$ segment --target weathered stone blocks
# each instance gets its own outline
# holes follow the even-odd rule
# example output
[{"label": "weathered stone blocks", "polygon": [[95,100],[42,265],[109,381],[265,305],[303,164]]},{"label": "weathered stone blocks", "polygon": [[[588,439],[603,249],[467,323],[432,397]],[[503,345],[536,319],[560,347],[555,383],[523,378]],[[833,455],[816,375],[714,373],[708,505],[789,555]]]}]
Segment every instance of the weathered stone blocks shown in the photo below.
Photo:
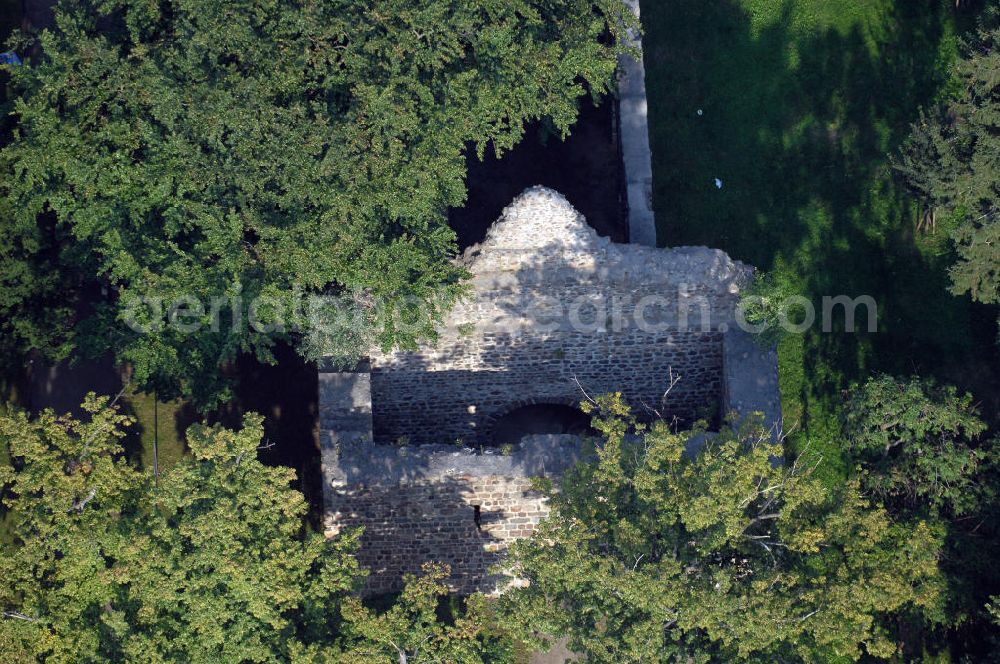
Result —
[{"label": "weathered stone blocks", "polygon": [[511,454],[477,453],[472,448],[518,442],[495,440],[492,424],[506,413],[528,403],[577,404],[588,395],[620,391],[640,414],[688,421],[716,417],[733,408],[741,414],[763,409],[770,422],[781,420],[774,357],[733,333],[735,304],[752,271],[720,251],[703,248],[658,249],[646,246],[613,244],[595,233],[561,195],[536,186],[509,205],[481,245],[468,249],[462,260],[472,274],[472,295],[447,315],[438,340],[411,351],[370,353],[370,365],[355,372],[320,374],[320,407],[327,532],[363,526],[360,560],[371,572],[367,590],[373,593],[399,590],[403,574],[418,571],[422,562],[433,560],[452,565],[451,587],[460,592],[499,589],[489,571],[514,539],[529,536],[548,510],[541,496],[532,490],[532,477],[561,475],[579,455],[576,439],[536,436],[514,446]]}]

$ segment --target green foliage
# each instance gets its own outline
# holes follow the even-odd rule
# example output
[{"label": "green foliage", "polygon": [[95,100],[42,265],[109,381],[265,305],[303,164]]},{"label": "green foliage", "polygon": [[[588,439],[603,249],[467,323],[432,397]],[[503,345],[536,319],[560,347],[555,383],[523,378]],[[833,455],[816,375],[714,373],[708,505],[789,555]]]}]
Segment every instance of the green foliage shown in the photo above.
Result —
[{"label": "green foliage", "polygon": [[768,347],[777,345],[790,334],[801,323],[806,320],[806,300],[790,275],[782,270],[765,274],[759,274],[742,293],[739,306],[745,320],[751,327],[758,342],[762,345]]},{"label": "green foliage", "polygon": [[70,283],[72,271],[60,272],[71,259],[60,261],[60,250],[51,244],[52,228],[43,223],[20,226],[16,222],[11,200],[0,197],[0,309],[0,351],[5,359],[0,364],[0,370],[17,368],[19,363],[10,361],[24,349],[36,349],[46,360],[57,361],[67,358],[73,346],[73,308],[75,300]]},{"label": "green foliage", "polygon": [[[503,614],[529,638],[569,637],[569,647],[593,662],[650,661],[843,661],[894,656],[899,646],[888,626],[900,611],[916,611],[939,619],[943,586],[937,565],[941,535],[925,522],[899,522],[864,499],[855,480],[832,491],[811,475],[816,461],[802,458],[787,466],[774,461],[783,451],[758,424],[716,435],[672,433],[665,425],[636,426],[619,394],[599,399],[595,425],[605,437],[592,458],[567,476],[558,492],[548,491],[553,511],[533,538],[514,544],[510,571],[530,582],[505,596]],[[685,450],[700,440],[702,448],[693,456]]]},{"label": "green foliage", "polygon": [[380,616],[369,612],[348,596],[363,576],[354,557],[358,532],[328,539],[304,527],[306,505],[301,494],[289,488],[294,474],[290,469],[263,466],[255,456],[263,435],[260,416],[246,416],[242,431],[195,425],[186,437],[191,453],[163,473],[156,487],[150,474],[139,472],[125,462],[120,444],[130,422],[104,399],[91,395],[83,406],[90,419],[82,422],[45,411],[35,420],[20,412],[0,416],[0,441],[10,445],[14,466],[0,466],[0,481],[10,513],[15,542],[0,544],[0,648],[4,662],[121,661],[168,662],[360,662],[378,644],[393,640],[438,657],[432,661],[468,662],[474,653],[505,653],[507,640],[485,627],[487,613],[483,598],[470,598],[468,610],[444,625],[432,611],[443,589],[444,572],[436,567],[410,581],[399,604]]},{"label": "green foliage", "polygon": [[854,460],[861,464],[864,489],[890,504],[902,509],[929,508],[952,515],[963,515],[979,507],[990,487],[982,484],[980,475],[986,468],[997,466],[998,453],[994,445],[986,441],[977,448],[973,444],[986,429],[969,394],[959,394],[953,386],[937,386],[934,381],[915,378],[903,380],[884,375],[876,377],[856,388],[844,412],[844,433],[848,449]]},{"label": "green foliage", "polygon": [[[816,328],[784,339],[778,348],[783,411],[788,434],[787,450],[822,455],[825,462],[813,473],[835,491],[854,470],[844,443],[841,412],[848,389],[878,372],[904,376],[917,372],[976,395],[983,417],[995,428],[1000,410],[1000,368],[994,310],[949,293],[954,257],[939,250],[951,246],[948,216],[939,211],[938,234],[914,234],[914,220],[921,211],[890,163],[919,117],[919,111],[965,90],[952,74],[964,29],[974,26],[974,12],[985,3],[964,2],[957,12],[953,0],[910,2],[903,0],[725,0],[713,3],[694,0],[643,3],[644,40],[654,172],[653,193],[661,244],[714,246],[764,271],[791,272],[805,295],[818,304],[825,295],[872,296],[879,304],[878,334],[843,334],[837,317],[831,335]],[[970,514],[948,525],[950,542],[942,560],[964,607],[982,608],[984,593],[997,595],[997,529],[995,503],[981,514]],[[987,661],[988,648],[979,648],[988,629],[978,622],[963,626],[961,638],[946,643],[956,661],[967,651],[971,661]],[[972,611],[949,606],[949,620]],[[723,190],[711,186],[714,176],[725,181]],[[956,538],[958,528],[969,536]]]},{"label": "green foliage", "polygon": [[265,467],[254,457],[263,433],[259,416],[247,417],[242,432],[196,426],[188,434],[192,454],[162,476],[159,488],[151,486],[150,476],[134,470],[123,460],[119,443],[129,420],[108,406],[107,400],[90,397],[84,406],[92,419],[83,423],[47,412],[30,421],[24,413],[0,418],[0,435],[10,443],[17,470],[4,469],[17,544],[3,550],[0,598],[5,617],[0,623],[0,641],[34,661],[282,661],[299,641],[328,633],[338,598],[352,588],[357,576],[353,537],[330,541],[303,529],[304,499],[288,486],[293,474],[289,469]]},{"label": "green foliage", "polygon": [[513,661],[513,642],[495,627],[490,608],[482,595],[474,595],[469,599],[462,615],[450,615],[445,623],[438,614],[442,601],[449,593],[444,582],[451,573],[446,565],[426,564],[420,577],[408,574],[404,591],[389,610],[380,614],[364,606],[358,599],[350,598],[344,602],[343,612],[347,621],[345,637],[351,643],[350,652],[338,661],[344,664],[379,664],[452,662],[456,664],[490,664]]},{"label": "green foliage", "polygon": [[[881,375],[855,388],[844,412],[844,437],[851,462],[858,465],[863,488],[893,513],[901,515],[921,514],[947,530],[947,543],[942,555],[942,567],[948,579],[948,640],[953,644],[961,643],[974,659],[984,648],[996,648],[984,604],[1000,583],[996,567],[998,534],[997,489],[1000,484],[1000,451],[996,440],[981,437],[986,428],[970,395],[925,379],[913,378],[905,380]],[[924,637],[932,645],[941,642],[925,629]]]},{"label": "green foliage", "polygon": [[[506,150],[522,138],[525,122],[545,117],[565,135],[576,117],[578,97],[608,91],[632,14],[620,0],[493,0],[481,3],[399,0],[350,0],[305,4],[284,0],[256,0],[237,4],[208,1],[66,0],[57,7],[57,27],[40,37],[45,56],[36,66],[11,69],[17,126],[12,143],[2,152],[4,196],[12,213],[0,219],[26,266],[46,252],[54,261],[65,247],[75,254],[46,275],[77,265],[86,279],[110,287],[112,299],[79,329],[81,346],[110,347],[134,367],[136,381],[169,399],[181,391],[209,407],[228,395],[219,367],[244,351],[270,362],[275,339],[291,339],[308,358],[330,353],[349,363],[374,344],[407,346],[434,333],[434,323],[462,292],[463,271],[451,262],[456,242],[446,222],[447,209],[465,202],[465,148]],[[168,308],[180,298],[194,298],[204,308],[181,313],[199,331],[182,331],[148,310],[158,300]],[[318,314],[302,313],[302,294],[327,295]],[[12,292],[16,306],[0,304],[23,318],[33,310],[23,296]],[[259,326],[253,325],[248,307],[257,298],[267,298]],[[42,244],[36,226],[44,212],[55,225]],[[125,323],[134,317],[149,329],[138,334]],[[30,348],[56,343],[29,337],[22,344]],[[76,287],[79,281],[62,278],[61,286]]]},{"label": "green foliage", "polygon": [[955,66],[954,75],[960,94],[948,104],[927,114],[922,112],[895,166],[911,192],[933,213],[940,211],[947,218],[959,257],[950,270],[954,294],[968,293],[976,300],[989,303],[1000,303],[1000,193],[994,185],[1000,176],[997,165],[1000,158],[1000,142],[996,130],[1000,117],[1000,28],[996,27],[1000,13],[995,7],[986,14],[983,28],[964,44],[964,56]]},{"label": "green foliage", "polygon": [[[878,371],[902,375],[916,371],[975,393],[992,425],[1000,411],[1000,361],[991,328],[996,313],[949,292],[951,258],[927,247],[929,236],[915,236],[913,227],[917,204],[891,169],[890,156],[899,150],[920,110],[947,94],[962,32],[979,3],[965,1],[957,12],[953,0],[910,2],[902,0],[721,0],[675,0],[643,3],[644,47],[648,81],[650,137],[653,157],[653,192],[660,242],[672,246],[708,244],[766,272],[782,269],[793,274],[802,293],[818,305],[824,296],[872,296],[879,305],[878,334],[842,334],[838,316],[833,321],[834,334],[823,333],[818,326],[779,345],[782,402],[790,449],[821,451],[832,466],[846,466],[840,456],[840,410],[845,389]],[[720,191],[711,184],[715,176],[725,181]],[[831,486],[843,478],[829,472]]]}]

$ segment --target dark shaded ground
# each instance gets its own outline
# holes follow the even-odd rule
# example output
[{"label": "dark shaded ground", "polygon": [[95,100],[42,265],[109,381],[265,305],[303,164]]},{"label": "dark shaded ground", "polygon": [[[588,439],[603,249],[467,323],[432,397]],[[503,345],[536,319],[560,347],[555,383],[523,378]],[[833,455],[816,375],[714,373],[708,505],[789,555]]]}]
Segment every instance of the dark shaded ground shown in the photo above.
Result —
[{"label": "dark shaded ground", "polygon": [[315,527],[319,527],[323,503],[321,461],[319,446],[318,401],[318,377],[316,364],[304,361],[290,346],[280,345],[274,351],[279,364],[272,366],[264,365],[249,357],[239,363],[239,383],[236,406],[243,412],[256,412],[264,415],[265,439],[259,458],[264,464],[291,467],[296,471],[298,489],[303,492],[310,506],[310,519]]},{"label": "dark shaded ground", "polygon": [[[239,382],[235,399],[222,410],[203,417],[192,408],[179,402],[163,403],[151,395],[126,391],[118,401],[119,408],[137,419],[124,443],[129,458],[139,467],[150,467],[153,459],[152,442],[156,438],[161,471],[167,468],[185,453],[185,432],[192,424],[205,420],[233,428],[240,428],[244,412],[257,412],[264,416],[265,437],[258,457],[264,464],[291,467],[297,472],[296,487],[304,493],[313,511],[310,516],[318,522],[322,501],[317,409],[318,379],[315,365],[304,361],[288,346],[275,347],[278,364],[274,366],[263,365],[252,358],[246,358],[237,363]],[[58,412],[82,416],[80,404],[88,391],[113,397],[123,390],[123,372],[114,367],[112,357],[99,360],[80,361],[71,365],[66,363],[53,367],[33,362],[25,374],[19,405],[33,412],[48,408]]]},{"label": "dark shaded ground", "polygon": [[36,360],[30,361],[27,368],[25,384],[30,387],[21,402],[24,407],[34,412],[49,408],[59,413],[70,413],[78,417],[83,414],[80,408],[81,403],[87,392],[93,391],[100,395],[114,396],[122,389],[122,379],[120,373],[113,365],[111,357],[98,360],[83,360],[74,365],[62,364],[53,367]]},{"label": "dark shaded ground", "polygon": [[[0,39],[6,40],[12,30],[16,27],[20,26],[22,11],[22,5],[20,0],[0,0]],[[8,49],[0,42],[0,52]]]},{"label": "dark shaded ground", "polygon": [[545,185],[563,194],[597,232],[617,242],[627,242],[627,222],[621,161],[617,133],[616,102],[609,98],[596,108],[589,99],[582,99],[579,119],[566,140],[562,142],[557,135],[547,134],[541,122],[530,125],[522,142],[499,159],[489,149],[481,162],[471,148],[467,157],[468,175],[468,194],[466,206],[449,211],[449,223],[457,233],[460,250],[482,241],[488,229],[515,197],[533,185]]},{"label": "dark shaded ground", "polygon": [[491,438],[494,445],[517,444],[524,436],[541,434],[550,435],[597,435],[590,425],[591,418],[578,409],[563,405],[553,404],[534,404],[515,409],[504,416],[494,425]]},{"label": "dark shaded ground", "polygon": [[251,356],[240,357],[234,368],[237,380],[235,398],[218,411],[202,415],[188,404],[169,413],[174,441],[183,441],[185,431],[194,423],[205,421],[234,429],[241,428],[244,414],[253,412],[264,416],[264,436],[257,456],[265,465],[290,467],[297,472],[294,487],[302,492],[310,506],[309,519],[313,526],[319,527],[323,502],[318,420],[318,377],[316,364],[304,361],[289,345],[279,344],[272,349],[278,364],[266,365]]}]

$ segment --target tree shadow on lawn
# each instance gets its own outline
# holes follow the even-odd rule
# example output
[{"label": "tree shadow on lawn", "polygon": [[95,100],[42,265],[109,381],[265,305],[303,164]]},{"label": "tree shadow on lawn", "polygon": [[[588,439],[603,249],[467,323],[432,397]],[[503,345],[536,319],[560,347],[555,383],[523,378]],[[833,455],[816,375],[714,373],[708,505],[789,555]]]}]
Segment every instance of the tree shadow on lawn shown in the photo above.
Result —
[{"label": "tree shadow on lawn", "polygon": [[[871,295],[880,306],[877,334],[844,334],[843,314],[833,321],[834,334],[812,330],[782,349],[783,394],[787,415],[808,434],[829,435],[835,431],[835,414],[851,384],[877,371],[933,376],[972,392],[995,424],[1000,413],[1000,359],[995,346],[997,310],[949,294],[946,270],[952,257],[938,248],[943,243],[914,235],[917,207],[892,176],[889,159],[907,135],[920,107],[931,104],[947,83],[950,54],[954,53],[956,23],[948,2],[885,2],[876,20],[844,22],[840,29],[806,30],[797,24],[807,3],[786,1],[770,24],[754,27],[750,14],[736,2],[706,3],[678,0],[644,6],[645,44],[654,166],[654,193],[661,245],[712,245],[765,270],[779,269],[793,275],[808,296],[819,304],[821,296]],[[715,189],[714,178],[722,179],[723,189]]]}]

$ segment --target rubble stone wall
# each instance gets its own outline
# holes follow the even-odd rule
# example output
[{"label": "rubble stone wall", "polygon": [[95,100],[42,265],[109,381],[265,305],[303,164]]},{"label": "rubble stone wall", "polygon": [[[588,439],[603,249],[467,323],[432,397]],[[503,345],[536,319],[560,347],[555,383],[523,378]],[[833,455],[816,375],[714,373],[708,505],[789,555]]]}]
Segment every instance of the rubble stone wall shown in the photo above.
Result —
[{"label": "rubble stone wall", "polygon": [[560,194],[540,187],[527,190],[506,209],[481,245],[469,249],[463,259],[472,275],[470,296],[451,311],[436,340],[415,350],[371,354],[372,413],[376,443],[428,443],[458,440],[477,445],[507,443],[490,439],[491,423],[517,405],[527,403],[577,404],[588,394],[622,391],[636,410],[688,421],[720,414],[723,333],[731,325],[738,292],[751,271],[722,252],[705,248],[658,249],[651,247],[616,244],[598,236]]},{"label": "rubble stone wall", "polygon": [[503,578],[490,573],[513,540],[529,536],[549,511],[541,494],[533,490],[533,477],[557,477],[580,458],[581,441],[572,435],[531,435],[505,453],[442,445],[400,446],[375,445],[363,440],[333,442],[329,435],[325,440],[324,461],[326,488],[325,531],[331,536],[347,528],[363,527],[358,560],[370,571],[365,592],[372,594],[399,591],[404,574],[419,572],[422,564],[429,561],[445,563],[452,569],[449,584],[454,592],[500,591]]},{"label": "rubble stone wall", "polygon": [[534,187],[512,202],[480,246],[470,248],[461,259],[471,274],[469,297],[453,309],[440,327],[439,338],[410,351],[370,352],[370,361],[351,372],[320,372],[320,397],[326,533],[333,535],[347,528],[363,527],[359,559],[370,570],[367,593],[399,591],[405,574],[418,572],[423,562],[438,561],[451,566],[451,587],[458,592],[502,590],[490,572],[513,540],[530,535],[549,509],[532,487],[533,477],[560,477],[579,457],[580,441],[571,436],[530,436],[502,452],[497,446],[518,442],[495,440],[492,432],[497,420],[520,406],[542,403],[576,405],[586,396],[621,390],[639,414],[686,420],[714,417],[729,411],[764,411],[769,424],[781,427],[774,352],[761,351],[748,336],[734,328],[734,312],[740,290],[751,276],[751,269],[719,251],[700,247],[668,249],[612,243],[596,234],[560,194]]},{"label": "rubble stone wall", "polygon": [[423,482],[389,487],[379,486],[347,487],[336,494],[330,519],[331,531],[336,533],[340,528],[364,527],[359,554],[360,561],[369,572],[365,590],[369,595],[399,591],[404,574],[418,572],[424,562],[431,561],[447,564],[451,570],[449,585],[453,591],[465,594],[480,591],[489,593],[498,590],[500,579],[490,574],[490,569],[502,560],[502,554],[513,540],[529,536],[548,511],[541,496],[532,490],[530,479],[493,476],[464,476],[448,481]]}]

